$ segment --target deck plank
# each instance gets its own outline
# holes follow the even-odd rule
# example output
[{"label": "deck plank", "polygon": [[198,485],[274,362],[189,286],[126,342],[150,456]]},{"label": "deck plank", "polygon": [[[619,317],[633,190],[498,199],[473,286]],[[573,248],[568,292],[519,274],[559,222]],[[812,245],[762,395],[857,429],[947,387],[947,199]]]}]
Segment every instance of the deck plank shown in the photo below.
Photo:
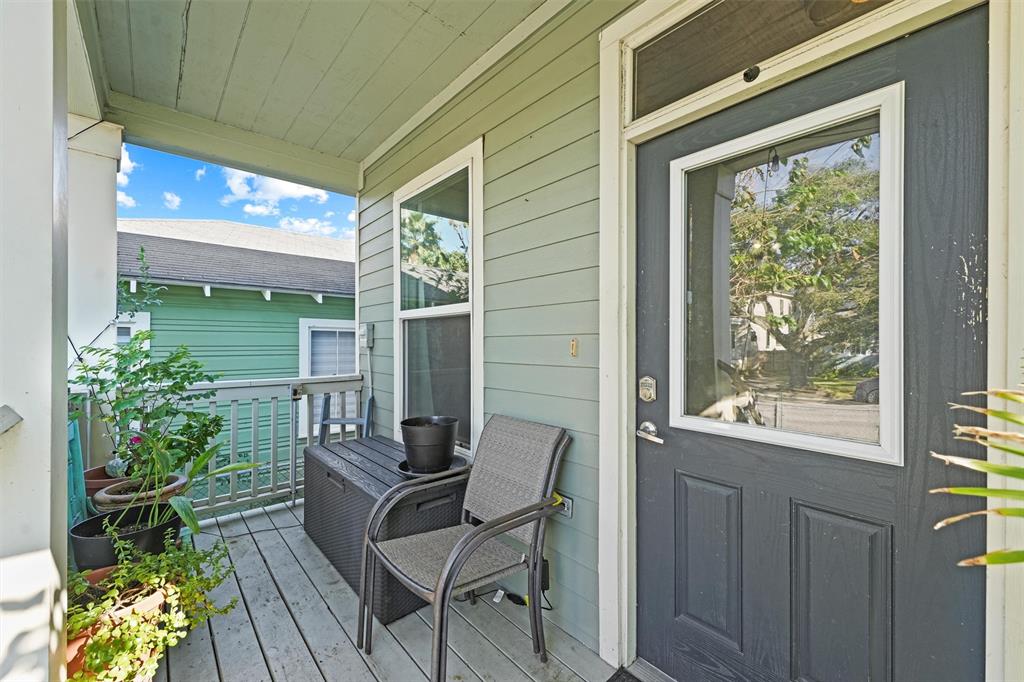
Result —
[{"label": "deck plank", "polygon": [[289,507],[300,523],[300,524],[304,523],[304,500],[300,500],[289,504]]},{"label": "deck plank", "polygon": [[273,505],[264,509],[274,526],[279,529],[301,525],[301,523],[298,519],[284,503]]},{"label": "deck plank", "polygon": [[346,633],[331,613],[302,568],[276,529],[252,534],[256,544],[309,648],[314,655],[321,671],[328,680],[347,680],[373,682],[375,679]]},{"label": "deck plank", "polygon": [[[415,614],[410,614],[405,617],[391,623],[385,627],[389,630],[424,673],[429,675],[431,663],[431,629]],[[450,682],[479,682],[480,679],[458,654],[449,647],[446,674],[446,679]]]},{"label": "deck plank", "polygon": [[[298,526],[281,529],[280,534],[334,616],[351,639],[355,640],[357,630],[358,596],[351,589],[313,542]],[[381,682],[413,682],[425,680],[425,676],[394,637],[389,630],[375,621],[373,636],[373,653],[370,657],[360,652],[369,667]]]},{"label": "deck plank", "polygon": [[225,538],[235,537],[250,534],[241,513],[234,513],[219,517],[217,519],[221,535]]},{"label": "deck plank", "polygon": [[242,513],[242,517],[250,533],[267,530],[273,530],[275,527],[271,520],[263,508],[246,510]]},{"label": "deck plank", "polygon": [[[586,680],[597,682],[606,680],[616,671],[596,654],[549,620],[545,619],[544,625],[545,636],[549,657],[553,655],[578,675]],[[488,600],[485,604],[498,612],[520,630],[529,636],[529,616],[528,609],[513,604],[503,599],[497,606]]]},{"label": "deck plank", "polygon": [[[272,678],[251,620],[246,603],[242,598],[236,575],[232,574],[219,586],[212,591],[210,596],[217,606],[223,606],[233,599],[237,600],[235,607],[225,615],[215,616],[210,621],[214,647],[218,657],[222,682],[270,682]],[[216,542],[221,540],[219,534],[204,533],[196,538],[196,545],[202,549],[208,549]]]},{"label": "deck plank", "polygon": [[[524,632],[511,625],[507,619],[486,603],[489,599],[483,598],[475,605],[471,605],[467,602],[456,602],[453,608],[505,655],[526,671],[532,679],[543,682],[566,681],[571,680],[579,682],[583,679],[561,662],[557,657],[549,654],[548,663],[542,663],[533,651],[532,637],[528,632]],[[547,636],[549,628],[545,626],[545,635]]]},{"label": "deck plank", "polygon": [[191,632],[184,640],[168,650],[167,655],[170,670],[173,671],[173,680],[179,680],[183,682],[190,680],[218,680],[219,676],[216,656],[208,623],[204,623]]},{"label": "deck plank", "polygon": [[291,679],[309,681],[324,679],[297,626],[288,611],[285,602],[271,578],[269,572],[258,551],[253,536],[242,535],[226,539],[241,591],[249,608],[249,614],[271,673],[275,680],[287,680]]},{"label": "deck plank", "polygon": [[[514,662],[507,657],[490,641],[474,628],[458,613],[458,612],[450,611],[448,634],[449,647],[457,653],[473,670],[481,679],[496,682],[530,682],[530,677]],[[415,612],[431,631],[433,623],[432,607],[428,605]]]}]

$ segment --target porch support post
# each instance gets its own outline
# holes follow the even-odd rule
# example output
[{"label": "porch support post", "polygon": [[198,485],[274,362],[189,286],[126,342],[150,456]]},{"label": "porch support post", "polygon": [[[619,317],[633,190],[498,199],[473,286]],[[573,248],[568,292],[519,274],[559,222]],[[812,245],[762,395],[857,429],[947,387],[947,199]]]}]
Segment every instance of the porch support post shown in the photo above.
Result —
[{"label": "porch support post", "polygon": [[66,402],[67,265],[67,165],[66,2],[40,2],[15,0],[0,3],[0,190],[0,404],[9,404],[24,419],[0,436],[0,664],[0,680],[56,680],[62,678],[67,547],[66,524],[67,415]]}]

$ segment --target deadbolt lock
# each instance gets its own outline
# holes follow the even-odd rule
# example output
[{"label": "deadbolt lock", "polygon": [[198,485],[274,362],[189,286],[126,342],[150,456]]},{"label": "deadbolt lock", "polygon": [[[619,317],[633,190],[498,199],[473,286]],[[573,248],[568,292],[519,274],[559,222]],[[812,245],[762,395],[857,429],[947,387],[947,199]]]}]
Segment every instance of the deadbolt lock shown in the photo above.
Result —
[{"label": "deadbolt lock", "polygon": [[640,400],[646,402],[654,402],[657,398],[657,382],[652,376],[645,376],[639,379],[638,394]]}]

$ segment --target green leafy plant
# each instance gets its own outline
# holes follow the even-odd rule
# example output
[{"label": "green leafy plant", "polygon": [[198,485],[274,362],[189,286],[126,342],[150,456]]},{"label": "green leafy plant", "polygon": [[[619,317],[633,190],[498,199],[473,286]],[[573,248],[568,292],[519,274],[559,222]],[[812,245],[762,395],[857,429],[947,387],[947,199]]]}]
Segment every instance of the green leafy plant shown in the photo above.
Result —
[{"label": "green leafy plant", "polygon": [[218,608],[209,597],[209,592],[224,581],[232,571],[227,559],[226,545],[219,543],[209,550],[198,550],[186,542],[178,547],[169,534],[162,554],[148,554],[141,552],[131,543],[114,538],[118,561],[116,568],[95,585],[87,579],[89,572],[74,573],[69,576],[68,597],[68,641],[86,636],[82,666],[70,679],[110,682],[133,679],[147,679],[154,674],[162,653],[214,615],[227,613],[235,605],[236,600]]},{"label": "green leafy plant", "polygon": [[[222,417],[189,409],[190,404],[213,396],[216,391],[196,391],[191,388],[197,383],[214,381],[220,376],[205,371],[201,362],[193,358],[186,346],[179,346],[161,359],[155,359],[149,345],[154,335],[149,330],[135,333],[127,343],[112,348],[86,347],[71,383],[86,388],[86,392],[72,395],[73,419],[81,416],[86,399],[92,399],[97,419],[105,425],[115,453],[128,464],[128,476],[136,481],[132,503],[149,504],[146,522],[150,527],[166,521],[176,512],[194,532],[198,532],[198,524],[188,491],[210,477],[253,468],[255,463],[241,462],[208,471],[210,461],[215,458],[220,446],[214,440],[224,426]],[[162,506],[159,494],[150,494],[163,489],[169,474],[186,470],[190,473],[188,483],[169,501],[172,512]]]},{"label": "green leafy plant", "polygon": [[[995,430],[980,426],[968,426],[954,425],[955,438],[999,451],[1015,457],[1024,457],[1024,433],[1011,431]],[[988,474],[993,474],[1014,479],[1024,479],[1024,466],[990,462],[986,460],[938,454],[932,451],[931,455],[945,463]],[[968,487],[943,487],[934,489],[929,492],[1002,499],[1024,502],[1024,490],[1008,488]],[[1024,563],[1024,549],[1003,549],[960,561],[958,565],[970,566]],[[1024,517],[1024,506],[990,508],[961,514],[946,518],[935,525],[936,530],[970,518],[987,516]],[[1019,426],[1024,426],[1024,415],[1008,410],[958,404],[952,404],[953,409],[966,410]],[[1004,400],[1016,404],[1024,404],[1024,391],[1000,389],[966,393],[967,397],[979,395]]]},{"label": "green leafy plant", "polygon": [[150,275],[150,267],[145,254],[145,249],[140,247],[137,257],[139,264],[139,276],[136,280],[135,291],[132,291],[131,282],[122,280],[117,283],[117,310],[120,315],[126,315],[131,318],[148,308],[161,305],[162,301],[160,295],[167,288],[152,282]]}]

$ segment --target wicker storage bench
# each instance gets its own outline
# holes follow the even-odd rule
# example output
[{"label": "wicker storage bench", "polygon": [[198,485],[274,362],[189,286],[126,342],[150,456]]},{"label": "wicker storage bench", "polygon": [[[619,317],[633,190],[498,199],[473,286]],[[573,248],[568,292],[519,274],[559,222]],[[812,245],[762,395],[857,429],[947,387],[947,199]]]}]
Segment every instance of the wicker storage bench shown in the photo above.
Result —
[{"label": "wicker storage bench", "polygon": [[[380,436],[305,447],[304,497],[304,530],[357,593],[361,577],[362,540],[368,515],[372,507],[385,491],[406,479],[398,473],[397,464],[405,459],[402,444]],[[382,530],[382,539],[389,539],[455,525],[460,522],[465,483],[411,496],[388,515]],[[389,623],[426,605],[385,571],[379,569],[376,573],[374,613],[381,623]]]}]

